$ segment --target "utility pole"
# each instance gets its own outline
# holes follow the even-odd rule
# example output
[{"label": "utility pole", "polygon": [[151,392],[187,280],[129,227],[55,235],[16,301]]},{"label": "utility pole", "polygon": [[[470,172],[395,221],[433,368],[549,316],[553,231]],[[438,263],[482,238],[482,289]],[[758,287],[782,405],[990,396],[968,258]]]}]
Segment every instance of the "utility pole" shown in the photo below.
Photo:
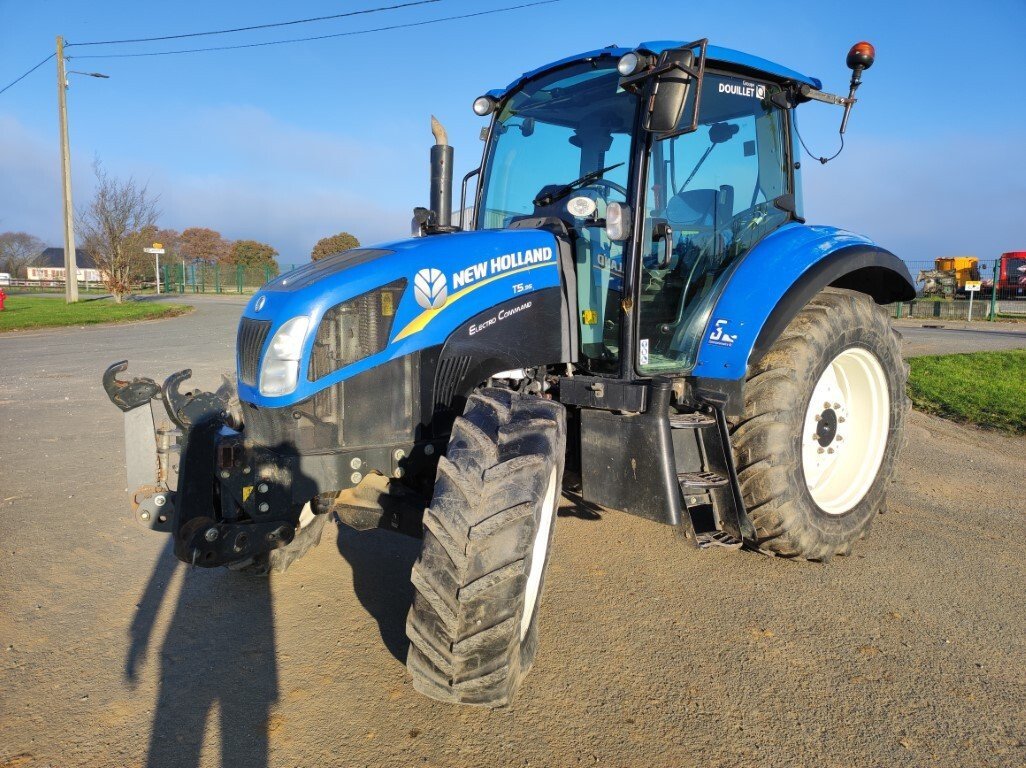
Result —
[{"label": "utility pole", "polygon": [[64,45],[63,37],[58,35],[56,41],[57,76],[58,84],[58,106],[60,130],[64,228],[66,284],[66,303],[78,302],[77,260],[75,249],[75,236],[73,222],[74,212],[72,198],[69,140],[68,135],[67,108],[66,98],[67,78],[65,70]]}]

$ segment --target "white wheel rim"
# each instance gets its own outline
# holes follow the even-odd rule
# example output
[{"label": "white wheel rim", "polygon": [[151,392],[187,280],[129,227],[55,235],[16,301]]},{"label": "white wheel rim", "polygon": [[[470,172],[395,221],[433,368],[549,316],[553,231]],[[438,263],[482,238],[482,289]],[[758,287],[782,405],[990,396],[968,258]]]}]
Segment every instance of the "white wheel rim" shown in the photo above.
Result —
[{"label": "white wheel rim", "polygon": [[524,608],[521,623],[521,641],[526,638],[538,600],[553,520],[555,516],[555,509],[558,486],[556,468],[551,473],[543,502],[541,517],[532,550],[530,569],[527,578]]},{"label": "white wheel rim", "polygon": [[876,479],[888,441],[890,414],[890,400],[886,375],[877,357],[862,347],[853,347],[843,351],[828,364],[814,388],[806,410],[802,439],[802,465],[805,482],[816,505],[829,515],[841,515],[851,510],[866,496]]}]

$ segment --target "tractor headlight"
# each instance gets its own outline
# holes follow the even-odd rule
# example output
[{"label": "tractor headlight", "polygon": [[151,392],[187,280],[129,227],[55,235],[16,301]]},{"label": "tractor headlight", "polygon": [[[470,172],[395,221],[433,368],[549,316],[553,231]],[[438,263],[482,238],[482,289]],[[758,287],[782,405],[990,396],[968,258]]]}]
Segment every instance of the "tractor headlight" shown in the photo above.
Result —
[{"label": "tractor headlight", "polygon": [[310,322],[309,316],[301,316],[289,320],[277,331],[272,339],[262,364],[259,382],[259,392],[265,396],[278,396],[288,394],[295,390],[298,382],[299,363]]},{"label": "tractor headlight", "polygon": [[625,77],[633,74],[641,68],[642,62],[638,54],[633,51],[623,55],[618,62],[617,68],[620,75]]},{"label": "tractor headlight", "polygon": [[487,95],[477,97],[473,103],[473,111],[479,116],[486,116],[490,114],[495,110],[497,103],[496,99]]}]

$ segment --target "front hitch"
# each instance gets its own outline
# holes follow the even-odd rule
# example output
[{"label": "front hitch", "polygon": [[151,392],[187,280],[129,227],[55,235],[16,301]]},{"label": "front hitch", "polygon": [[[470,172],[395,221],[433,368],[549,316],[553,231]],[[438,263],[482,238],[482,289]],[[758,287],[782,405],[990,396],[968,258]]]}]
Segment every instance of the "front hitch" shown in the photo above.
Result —
[{"label": "front hitch", "polygon": [[227,378],[216,392],[182,391],[182,384],[192,377],[189,368],[173,374],[159,387],[151,378],[118,379],[129,368],[126,360],[111,364],[103,374],[103,386],[111,401],[124,413],[126,462],[131,507],[136,521],[150,529],[173,534],[175,555],[186,563],[211,567],[245,560],[292,542],[298,510],[290,494],[291,460],[264,450],[249,448],[241,436],[242,421],[234,386]]}]

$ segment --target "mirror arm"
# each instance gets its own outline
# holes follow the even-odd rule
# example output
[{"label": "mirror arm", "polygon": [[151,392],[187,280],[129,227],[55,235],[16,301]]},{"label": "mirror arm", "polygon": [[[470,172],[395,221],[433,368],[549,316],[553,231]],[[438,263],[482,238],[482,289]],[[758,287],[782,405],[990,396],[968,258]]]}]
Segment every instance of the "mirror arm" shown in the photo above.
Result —
[{"label": "mirror arm", "polygon": [[803,101],[813,100],[829,104],[840,106],[846,106],[850,103],[854,103],[854,90],[851,96],[847,97],[843,97],[833,94],[815,89],[806,84],[801,84],[798,91]]}]

